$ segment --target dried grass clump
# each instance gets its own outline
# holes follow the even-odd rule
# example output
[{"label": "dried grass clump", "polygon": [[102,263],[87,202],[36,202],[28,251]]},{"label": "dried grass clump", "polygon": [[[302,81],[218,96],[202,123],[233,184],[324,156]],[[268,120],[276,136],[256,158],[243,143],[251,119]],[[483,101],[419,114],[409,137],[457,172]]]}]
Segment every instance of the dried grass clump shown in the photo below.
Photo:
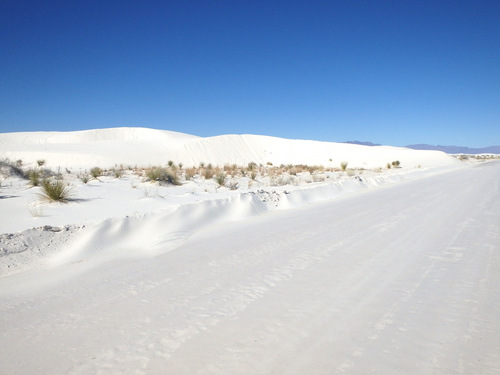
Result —
[{"label": "dried grass clump", "polygon": [[214,174],[214,171],[210,163],[207,168],[203,170],[203,174],[205,178],[205,179],[209,179],[213,178]]},{"label": "dried grass clump", "polygon": [[198,173],[197,169],[193,167],[185,169],[184,176],[186,180],[190,180],[194,178]]}]

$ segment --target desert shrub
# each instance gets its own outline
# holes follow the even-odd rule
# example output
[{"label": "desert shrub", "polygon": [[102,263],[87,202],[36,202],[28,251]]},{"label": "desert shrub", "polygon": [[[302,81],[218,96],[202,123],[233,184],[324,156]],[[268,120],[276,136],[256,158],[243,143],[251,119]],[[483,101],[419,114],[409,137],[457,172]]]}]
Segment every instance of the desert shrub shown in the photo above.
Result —
[{"label": "desert shrub", "polygon": [[348,163],[349,162],[344,161],[340,163],[341,170],[345,171],[347,169]]},{"label": "desert shrub", "polygon": [[145,173],[147,178],[151,181],[158,181],[161,177],[162,174],[166,172],[166,169],[161,167],[154,167],[146,169]]},{"label": "desert shrub", "polygon": [[391,163],[388,162],[386,166],[388,168],[386,169],[391,169]]},{"label": "desert shrub", "polygon": [[71,191],[69,187],[64,180],[58,180],[60,179],[52,180],[47,178],[42,181],[41,186],[42,189],[40,195],[43,199],[48,201],[55,202],[67,203],[71,196]]},{"label": "desert shrub", "polygon": [[46,161],[42,159],[38,160],[37,159],[37,163],[39,167],[43,167],[41,166],[45,165]]},{"label": "desert shrub", "polygon": [[41,182],[41,173],[39,169],[29,169],[27,172],[29,183],[32,186],[39,186]]},{"label": "desert shrub", "polygon": [[[7,175],[8,176],[13,176],[18,177],[23,179],[27,179],[28,177],[27,175],[20,166],[18,162],[13,162],[10,160],[6,158],[2,159],[0,159],[0,172]],[[20,164],[22,165],[22,160]]]},{"label": "desert shrub", "polygon": [[185,171],[185,179],[188,180],[192,179],[197,173],[197,172],[196,168],[187,168]]},{"label": "desert shrub", "polygon": [[176,173],[171,169],[160,167],[153,167],[146,170],[146,175],[149,180],[157,182],[161,184],[165,184],[180,185],[179,179]]},{"label": "desert shrub", "polygon": [[204,175],[205,179],[210,179],[214,176],[214,172],[213,170],[210,166],[210,164],[204,171]]},{"label": "desert shrub", "polygon": [[400,166],[400,161],[396,160],[397,161],[394,161],[391,163],[394,168],[399,168]]},{"label": "desert shrub", "polygon": [[249,162],[248,165],[248,171],[253,171],[257,166],[258,165],[254,162]]},{"label": "desert shrub", "polygon": [[123,170],[119,168],[113,168],[111,171],[115,177],[116,178],[121,178],[123,175]]},{"label": "desert shrub", "polygon": [[290,178],[282,175],[281,176],[273,177],[270,182],[270,185],[273,186],[282,186],[286,185],[290,183]]},{"label": "desert shrub", "polygon": [[325,181],[325,176],[322,174],[313,174],[312,177],[313,181],[316,182],[321,182]]},{"label": "desert shrub", "polygon": [[216,175],[215,178],[216,181],[220,187],[224,186],[226,182],[226,174],[222,173],[220,173]]},{"label": "desert shrub", "polygon": [[85,172],[86,173],[83,173],[78,176],[81,181],[85,184],[87,184],[88,183],[90,179],[90,175],[89,174]]},{"label": "desert shrub", "polygon": [[102,169],[98,167],[93,167],[90,171],[91,176],[95,179],[102,175]]}]

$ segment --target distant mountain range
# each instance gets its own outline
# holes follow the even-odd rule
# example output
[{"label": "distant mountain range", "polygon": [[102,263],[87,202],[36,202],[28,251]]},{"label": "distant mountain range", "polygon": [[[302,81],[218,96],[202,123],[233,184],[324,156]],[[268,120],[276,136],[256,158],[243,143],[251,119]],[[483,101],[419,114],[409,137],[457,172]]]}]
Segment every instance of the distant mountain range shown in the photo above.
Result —
[{"label": "distant mountain range", "polygon": [[[416,150],[435,150],[442,151],[449,154],[500,154],[500,146],[492,146],[480,148],[472,148],[460,146],[448,146],[421,144],[416,144],[414,145],[409,145],[404,147]],[[369,146],[380,146],[380,144],[375,144],[371,142],[352,141],[348,141],[343,143],[354,144]]]},{"label": "distant mountain range", "polygon": [[473,148],[458,146],[444,146],[438,145],[436,146],[424,144],[419,144],[415,145],[409,145],[405,147],[417,150],[437,150],[442,151],[449,154],[500,154],[500,146],[492,146],[480,148]]}]

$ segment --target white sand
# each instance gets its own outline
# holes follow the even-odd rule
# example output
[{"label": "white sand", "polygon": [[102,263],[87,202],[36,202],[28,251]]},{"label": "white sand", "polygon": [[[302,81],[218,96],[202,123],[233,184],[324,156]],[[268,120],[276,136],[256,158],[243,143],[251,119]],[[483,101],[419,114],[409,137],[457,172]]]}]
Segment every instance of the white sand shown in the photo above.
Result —
[{"label": "white sand", "polygon": [[214,181],[193,180],[179,187],[154,186],[129,173],[118,179],[107,177],[85,184],[71,179],[76,200],[65,205],[37,203],[37,189],[14,177],[3,181],[0,190],[0,339],[0,373],[135,374],[423,374],[491,374],[500,373],[500,253],[500,162],[468,166],[445,154],[388,147],[370,147],[254,136],[226,136],[203,138],[159,130],[122,128],[68,133],[22,133],[0,134],[0,155],[30,163],[43,158],[51,168],[58,166],[74,170],[96,166],[165,164],[169,159],[189,165],[202,162],[222,165],[226,163],[321,164],[338,166],[341,161],[363,168],[381,167],[393,160],[401,161],[402,168],[347,176],[344,172],[332,172],[324,182],[309,183],[311,176],[299,176],[295,185],[273,187],[264,179],[251,185],[242,177],[239,190],[216,189]]},{"label": "white sand", "polygon": [[50,167],[66,167],[74,169],[95,167],[108,168],[117,165],[133,166],[164,165],[170,160],[189,166],[197,166],[201,162],[217,165],[232,164],[245,165],[250,162],[261,164],[271,163],[275,165],[286,164],[300,164],[332,166],[338,167],[342,161],[348,161],[350,167],[369,168],[384,167],[387,163],[398,159],[404,168],[414,168],[420,165],[423,168],[456,165],[456,160],[441,152],[435,151],[419,151],[396,147],[382,146],[371,147],[340,143],[284,139],[266,136],[246,135],[227,135],[204,138],[168,131],[139,128],[112,128],[73,132],[50,132],[8,133],[0,134],[0,157],[7,157],[14,160],[21,159],[27,163],[33,163],[37,160],[44,159]]}]

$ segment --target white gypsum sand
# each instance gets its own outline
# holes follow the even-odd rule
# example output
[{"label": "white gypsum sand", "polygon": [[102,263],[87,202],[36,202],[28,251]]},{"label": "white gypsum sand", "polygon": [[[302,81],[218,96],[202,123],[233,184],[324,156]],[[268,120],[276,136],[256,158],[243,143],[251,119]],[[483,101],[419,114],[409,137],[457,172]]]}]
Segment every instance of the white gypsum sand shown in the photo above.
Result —
[{"label": "white gypsum sand", "polygon": [[[71,182],[75,199],[68,204],[42,204],[38,210],[37,189],[14,177],[4,180],[0,189],[0,249],[0,304],[1,330],[0,373],[37,373],[254,374],[351,373],[410,374],[433,373],[497,373],[500,369],[500,358],[496,349],[500,343],[500,296],[496,289],[500,276],[499,184],[500,163],[492,162],[470,167],[442,153],[324,143],[331,153],[338,152],[334,167],[344,161],[367,170],[352,172],[326,172],[324,181],[314,182],[311,175],[298,173],[292,185],[270,186],[270,179],[238,177],[239,189],[218,188],[215,181],[196,178],[176,187],[154,185],[127,171],[120,179],[109,175],[85,184],[75,177],[80,168],[116,165],[124,154],[139,165],[155,156],[149,150],[189,150],[191,159],[181,159],[181,153],[157,156],[145,165],[164,165],[170,160],[189,166],[189,161],[219,164],[232,163],[239,147],[242,152],[238,163],[323,164],[322,142],[292,141],[256,136],[220,136],[206,139],[157,130],[126,128],[67,133],[0,134],[0,155],[28,164],[43,159],[48,167],[75,168],[65,179]],[[368,171],[368,163],[399,160],[402,168],[379,171]],[[297,161],[302,148],[306,161]],[[101,165],[93,160],[106,160],[111,164]],[[125,150],[135,145],[134,154]]]}]

